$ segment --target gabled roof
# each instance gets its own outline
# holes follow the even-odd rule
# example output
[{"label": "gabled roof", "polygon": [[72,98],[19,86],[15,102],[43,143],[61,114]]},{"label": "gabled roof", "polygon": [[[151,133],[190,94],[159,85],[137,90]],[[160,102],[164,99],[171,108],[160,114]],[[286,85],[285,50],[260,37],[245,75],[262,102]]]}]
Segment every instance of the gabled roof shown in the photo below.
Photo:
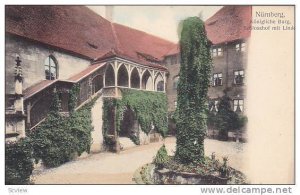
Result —
[{"label": "gabled roof", "polygon": [[147,55],[154,59],[162,60],[165,53],[173,47],[174,43],[157,37],[138,30],[133,29],[119,24],[112,23],[105,19],[88,8],[84,6],[6,6],[6,16],[5,20],[7,33],[19,36],[58,48],[59,48],[71,53],[80,55],[92,60],[100,58],[111,51],[116,51],[116,55],[125,57],[128,59],[132,59],[147,66],[156,67],[163,67],[156,63],[148,63],[148,61],[140,58],[139,53]]},{"label": "gabled roof", "polygon": [[248,29],[251,25],[252,13],[252,6],[225,6],[222,8],[206,21],[205,24],[206,29],[208,38],[213,44],[217,44],[234,41],[236,40],[249,38],[251,34],[251,30]]},{"label": "gabled roof", "polygon": [[6,32],[17,35],[46,44],[82,55],[92,59],[115,47],[115,41],[111,27],[111,23],[84,6],[6,6]]},{"label": "gabled roof", "polygon": [[[235,41],[237,40],[249,38],[251,34],[251,30],[248,29],[251,25],[252,13],[252,6],[225,6],[222,8],[211,17],[205,21],[205,27],[208,39],[214,44],[218,44]],[[165,56],[169,56],[177,54],[181,51],[178,44],[171,49],[167,52]]]}]

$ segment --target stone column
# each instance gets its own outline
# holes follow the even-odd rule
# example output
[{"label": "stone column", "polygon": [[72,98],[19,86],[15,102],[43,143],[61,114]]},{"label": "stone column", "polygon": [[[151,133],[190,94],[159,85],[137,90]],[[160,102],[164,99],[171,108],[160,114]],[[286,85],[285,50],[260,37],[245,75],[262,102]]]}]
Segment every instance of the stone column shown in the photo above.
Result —
[{"label": "stone column", "polygon": [[19,134],[18,138],[25,137],[25,121],[24,108],[23,89],[23,77],[22,72],[21,61],[18,56],[16,60],[15,73],[15,98],[14,105],[16,113],[16,118],[19,118],[15,125],[16,125],[17,133]]}]

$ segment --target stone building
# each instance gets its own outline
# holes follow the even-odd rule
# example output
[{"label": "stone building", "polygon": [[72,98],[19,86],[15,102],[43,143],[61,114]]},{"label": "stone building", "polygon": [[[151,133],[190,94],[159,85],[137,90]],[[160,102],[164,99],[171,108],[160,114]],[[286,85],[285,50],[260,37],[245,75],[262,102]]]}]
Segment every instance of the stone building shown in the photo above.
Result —
[{"label": "stone building", "polygon": [[[6,98],[6,139],[25,136],[25,129],[31,131],[43,121],[49,111],[54,91],[58,92],[60,101],[60,112],[68,116],[69,109],[68,105],[70,89],[75,85],[80,85],[80,90],[76,108],[80,107],[96,96],[100,97],[92,110],[95,141],[99,141],[102,129],[102,99],[106,97],[113,97],[117,98],[122,96],[120,89],[127,88],[139,90],[154,91],[158,93],[165,93],[165,88],[167,69],[163,64],[164,54],[168,52],[175,44],[149,34],[119,24],[113,23],[98,15],[85,6],[6,6],[5,30],[6,34],[5,72],[6,86],[5,90]],[[22,74],[16,73],[20,69]]]},{"label": "stone building", "polygon": [[[245,108],[244,101],[246,97],[245,90],[245,85],[247,61],[247,43],[252,31],[246,30],[249,26],[251,22],[251,6],[225,6],[207,20],[205,22],[205,26],[208,38],[211,42],[211,54],[213,62],[213,66],[211,78],[211,84],[209,88],[208,95],[210,102],[210,110],[217,110],[218,99],[224,95],[224,89],[232,101],[232,107],[234,111],[240,112],[244,112]],[[180,67],[180,61],[179,46],[177,45],[166,54],[165,61],[166,66],[168,69],[167,88],[169,111],[174,111],[176,107],[177,89]]]},{"label": "stone building", "polygon": [[[98,15],[86,7],[82,6],[6,6],[5,12],[5,76],[6,84],[5,88],[6,138],[10,139],[25,136],[25,129],[30,131],[40,124],[49,112],[53,91],[58,92],[60,100],[60,110],[62,114],[68,115],[69,109],[68,105],[70,89],[75,85],[80,85],[80,90],[77,104],[78,108],[96,96],[100,97],[92,110],[93,114],[93,125],[95,129],[93,136],[97,143],[102,141],[102,99],[106,97],[113,97],[117,98],[122,96],[120,89],[125,88],[150,91],[167,94],[169,111],[175,111],[176,103],[178,76],[180,65],[179,48],[177,44],[129,27],[114,23]],[[235,111],[243,111],[245,95],[244,84],[247,55],[247,40],[250,36],[250,32],[242,29],[249,24],[251,17],[251,6],[226,6],[205,22],[208,36],[212,44],[212,54],[214,66],[212,78],[212,85],[209,90],[209,97],[215,106],[226,88],[233,101],[233,107]],[[107,15],[112,15],[111,7],[109,7]],[[217,109],[217,107],[210,107],[210,109]]]},{"label": "stone building", "polygon": [[[217,12],[211,17],[205,21],[205,26],[208,38],[211,42],[211,53],[213,64],[211,79],[211,83],[208,92],[209,106],[209,110],[213,112],[218,111],[218,107],[219,99],[227,93],[231,101],[232,110],[242,115],[245,111],[246,85],[246,76],[248,43],[251,33],[248,27],[251,25],[252,14],[252,10],[251,6],[225,6]],[[177,87],[179,78],[180,64],[180,59],[179,46],[177,45],[166,54],[165,61],[166,66],[168,69],[167,85],[168,103],[168,108],[169,112],[175,111],[177,104]],[[209,130],[208,134],[216,134],[215,130]],[[229,137],[235,137],[234,132],[229,132]],[[169,124],[171,128],[175,125]]]}]

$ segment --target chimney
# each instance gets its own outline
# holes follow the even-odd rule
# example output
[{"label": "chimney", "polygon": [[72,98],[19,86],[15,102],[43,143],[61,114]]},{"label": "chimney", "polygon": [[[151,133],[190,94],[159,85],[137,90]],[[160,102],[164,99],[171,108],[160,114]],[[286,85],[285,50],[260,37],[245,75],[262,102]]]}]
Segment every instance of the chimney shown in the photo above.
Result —
[{"label": "chimney", "polygon": [[105,6],[105,16],[108,21],[113,22],[113,6]]}]

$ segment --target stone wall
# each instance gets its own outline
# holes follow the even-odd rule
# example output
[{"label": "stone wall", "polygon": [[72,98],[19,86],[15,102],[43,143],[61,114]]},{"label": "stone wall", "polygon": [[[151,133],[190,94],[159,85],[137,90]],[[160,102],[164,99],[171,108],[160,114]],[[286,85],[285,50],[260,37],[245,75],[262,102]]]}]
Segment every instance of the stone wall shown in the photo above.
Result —
[{"label": "stone wall", "polygon": [[66,79],[79,72],[83,70],[90,65],[90,61],[65,53],[35,42],[36,43],[21,38],[10,35],[6,35],[5,51],[5,59],[6,89],[5,94],[14,94],[14,67],[16,63],[15,60],[18,55],[20,57],[24,80],[23,85],[23,90],[40,81],[45,79],[45,75],[44,62],[46,58],[50,55],[54,56],[58,63],[58,79]]},{"label": "stone wall", "polygon": [[[241,42],[241,40],[238,41],[220,45],[218,47],[223,47],[223,55],[212,58],[213,62],[213,66],[212,73],[222,73],[223,79],[223,86],[210,86],[208,92],[209,99],[213,99],[221,97],[224,95],[223,90],[229,88],[228,94],[231,99],[245,99],[245,84],[239,85],[234,84],[234,71],[240,70],[244,70],[245,74],[245,78],[247,78],[247,74],[246,70],[247,64],[247,41],[246,44],[246,52],[237,52],[235,47],[237,43]],[[166,91],[168,99],[168,111],[175,111],[175,103],[177,96],[177,91],[174,87],[174,78],[178,75],[180,70],[179,55],[175,55],[171,56],[167,56],[165,59],[165,64],[168,69],[169,73],[167,78]],[[178,58],[175,61],[174,58]]]},{"label": "stone wall", "polygon": [[103,150],[104,150],[103,142],[102,125],[102,116],[103,110],[102,108],[103,104],[103,100],[101,95],[96,101],[91,111],[92,113],[92,124],[94,128],[94,131],[92,131],[92,139],[91,152],[99,152]]},{"label": "stone wall", "polygon": [[[166,58],[165,61],[166,66],[168,69],[169,73],[167,79],[166,89],[168,104],[168,111],[173,111],[177,108],[175,108],[175,103],[177,100],[177,90],[178,89],[174,88],[174,80],[179,74],[180,68],[179,59],[179,55],[175,55],[177,56],[171,56]],[[170,60],[173,58],[177,58],[177,60]]]}]

